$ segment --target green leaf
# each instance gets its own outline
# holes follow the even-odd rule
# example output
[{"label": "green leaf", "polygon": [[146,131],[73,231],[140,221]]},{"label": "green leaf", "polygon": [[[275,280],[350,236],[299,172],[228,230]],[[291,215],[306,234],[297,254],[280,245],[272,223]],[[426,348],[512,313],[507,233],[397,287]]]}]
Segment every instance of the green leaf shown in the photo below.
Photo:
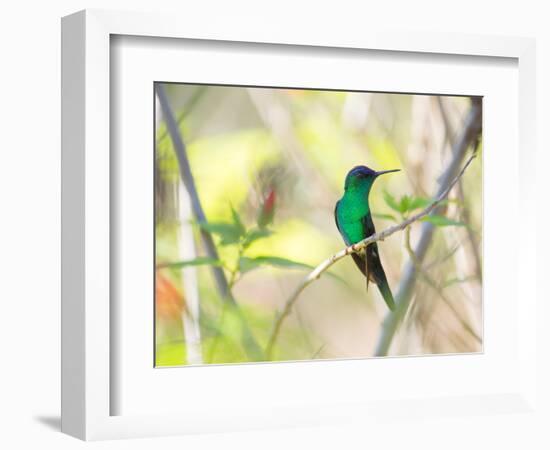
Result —
[{"label": "green leaf", "polygon": [[271,236],[274,232],[268,229],[264,228],[262,229],[253,229],[246,233],[243,243],[243,247],[246,248],[251,245],[254,241]]},{"label": "green leaf", "polygon": [[387,205],[392,209],[397,212],[401,213],[401,209],[399,204],[397,202],[393,196],[386,191],[384,191],[383,196],[384,194],[384,199]]},{"label": "green leaf", "polygon": [[421,220],[425,222],[428,222],[436,226],[442,227],[447,226],[464,226],[466,225],[462,222],[456,221],[440,215],[430,215],[423,217]]},{"label": "green leaf", "polygon": [[[435,201],[433,199],[422,197],[413,197],[410,201],[408,207],[410,212],[411,211],[422,208],[422,209],[427,207]],[[444,199],[436,203],[441,206],[446,205],[450,203],[460,204],[459,200],[453,199]]]},{"label": "green leaf", "polygon": [[[241,257],[239,261],[239,269],[242,274],[262,266],[267,266],[279,268],[300,269],[312,270],[316,267],[310,265],[285,258],[273,256],[260,256],[252,258],[246,257]],[[332,273],[327,271],[325,274],[345,283],[343,279]]]},{"label": "green leaf", "polygon": [[400,200],[397,206],[401,214],[405,214],[420,208],[425,208],[433,201],[429,199],[422,197],[415,197],[407,195],[404,195]]},{"label": "green leaf", "polygon": [[237,212],[233,207],[234,206],[230,205],[233,221],[235,226],[239,233],[240,237],[245,235],[246,233],[246,229],[240,218],[240,217]]},{"label": "green leaf", "polygon": [[264,228],[270,224],[273,220],[274,216],[274,209],[266,211],[262,206],[262,208],[258,216],[257,220],[257,224],[260,228]]},{"label": "green leaf", "polygon": [[401,197],[398,207],[399,207],[399,210],[402,214],[408,212],[410,208],[411,198],[407,195],[403,195],[405,196]]},{"label": "green leaf", "polygon": [[191,260],[187,260],[175,262],[171,263],[161,264],[161,267],[171,268],[174,269],[191,266],[212,265],[217,266],[221,266],[222,262],[217,259],[209,257],[198,257]]},{"label": "green leaf", "polygon": [[431,204],[432,200],[427,198],[421,197],[412,197],[409,204],[409,211],[413,211],[413,210],[421,208],[425,208]]},{"label": "green leaf", "polygon": [[309,269],[313,270],[315,268],[307,264],[298,262],[288,259],[280,257],[270,256],[259,256],[254,258],[245,257],[241,257],[239,263],[239,268],[242,273],[252,270],[261,266],[268,266],[284,268],[294,268]]},{"label": "green leaf", "polygon": [[224,245],[233,244],[238,242],[242,236],[240,227],[232,223],[216,222],[218,223],[206,222],[201,222],[197,224],[204,230],[217,235],[221,237],[220,245]]},{"label": "green leaf", "polygon": [[396,222],[397,220],[394,216],[390,214],[386,214],[372,213],[372,216],[376,218],[383,219]]}]

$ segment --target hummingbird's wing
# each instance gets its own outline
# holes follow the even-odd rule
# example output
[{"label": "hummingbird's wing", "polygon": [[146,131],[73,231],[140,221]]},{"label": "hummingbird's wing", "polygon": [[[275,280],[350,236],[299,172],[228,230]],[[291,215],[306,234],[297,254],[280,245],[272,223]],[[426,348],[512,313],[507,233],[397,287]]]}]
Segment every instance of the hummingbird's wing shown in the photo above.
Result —
[{"label": "hummingbird's wing", "polygon": [[[366,274],[367,278],[373,281],[378,287],[389,309],[393,311],[395,307],[395,304],[392,293],[387,280],[379,255],[377,243],[375,242],[367,246],[366,251]],[[368,214],[362,219],[365,238],[375,233],[374,223],[370,214]]]},{"label": "hummingbird's wing", "polygon": [[[340,204],[340,200],[338,200],[335,205],[334,214],[335,222],[338,230],[341,235],[344,239],[346,242],[346,239],[342,230],[340,227],[338,220],[338,209]],[[346,245],[348,245],[347,242]]]},{"label": "hummingbird's wing", "polygon": [[[364,251],[360,253],[352,253],[351,255],[355,263],[361,272],[366,277],[367,281],[367,291],[368,289],[368,280],[369,282],[368,274],[366,270],[367,269],[365,256]],[[340,202],[341,201],[337,201],[335,207],[334,214],[336,225],[346,245],[348,246],[352,244],[349,240],[346,235],[341,228],[338,219],[338,210]]]}]

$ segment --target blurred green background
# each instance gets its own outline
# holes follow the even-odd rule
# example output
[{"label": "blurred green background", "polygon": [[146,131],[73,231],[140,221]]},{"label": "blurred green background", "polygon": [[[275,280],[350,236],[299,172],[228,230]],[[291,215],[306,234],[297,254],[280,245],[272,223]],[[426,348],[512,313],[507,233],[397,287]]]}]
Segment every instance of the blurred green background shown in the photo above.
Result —
[{"label": "blurred green background", "polygon": [[[451,143],[462,128],[471,100],[461,97],[166,84],[165,89],[185,143],[196,186],[208,223],[200,225],[188,211],[189,198],[181,183],[175,151],[158,104],[155,153],[156,365],[251,362],[242,339],[243,326],[247,326],[260,347],[265,348],[276,318],[289,296],[309,270],[344,246],[334,222],[334,205],[342,195],[345,176],[354,165],[366,165],[376,170],[399,168],[403,171],[377,179],[369,198],[377,232],[402,220],[403,216],[417,211],[399,210],[407,198],[431,199],[437,188],[437,181],[451,157]],[[389,350],[390,356],[481,351],[482,347],[481,233],[482,229],[482,158],[475,159],[449,197],[444,223],[439,224],[423,264],[410,305]],[[350,258],[345,258],[303,292],[282,328],[273,350],[272,360],[372,357],[387,308],[375,285],[366,290],[365,280]],[[403,231],[379,243],[381,259],[394,295],[405,263],[409,260]],[[228,306],[211,276],[214,265],[223,269],[241,313]],[[219,262],[206,258],[200,237],[200,227],[212,233],[219,255]],[[410,243],[417,242],[420,223],[410,226]]]}]

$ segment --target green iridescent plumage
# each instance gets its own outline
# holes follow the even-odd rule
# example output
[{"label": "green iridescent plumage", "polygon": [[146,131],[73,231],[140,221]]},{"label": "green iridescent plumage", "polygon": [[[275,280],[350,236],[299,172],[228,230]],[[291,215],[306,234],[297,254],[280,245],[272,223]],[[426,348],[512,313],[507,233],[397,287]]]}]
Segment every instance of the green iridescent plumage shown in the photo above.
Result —
[{"label": "green iridescent plumage", "polygon": [[[336,203],[335,212],[336,225],[346,244],[351,245],[360,241],[375,233],[368,199],[370,191],[375,180],[380,175],[398,170],[383,171],[377,172],[365,166],[356,166],[347,174],[345,182],[345,191],[343,197]],[[391,310],[396,307],[379,256],[377,244],[373,242],[364,251],[352,254],[353,259],[361,272],[367,278],[367,289],[369,281],[373,281],[378,287],[386,303]]]}]

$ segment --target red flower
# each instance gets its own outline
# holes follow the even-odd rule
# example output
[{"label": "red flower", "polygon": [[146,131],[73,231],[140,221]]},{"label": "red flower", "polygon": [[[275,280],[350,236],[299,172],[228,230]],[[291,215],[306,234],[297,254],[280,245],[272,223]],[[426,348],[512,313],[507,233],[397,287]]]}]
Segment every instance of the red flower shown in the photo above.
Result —
[{"label": "red flower", "polygon": [[275,205],[276,194],[274,189],[270,189],[270,190],[263,203],[260,209],[260,213],[258,217],[257,223],[260,228],[264,228],[272,222],[274,217]]}]

